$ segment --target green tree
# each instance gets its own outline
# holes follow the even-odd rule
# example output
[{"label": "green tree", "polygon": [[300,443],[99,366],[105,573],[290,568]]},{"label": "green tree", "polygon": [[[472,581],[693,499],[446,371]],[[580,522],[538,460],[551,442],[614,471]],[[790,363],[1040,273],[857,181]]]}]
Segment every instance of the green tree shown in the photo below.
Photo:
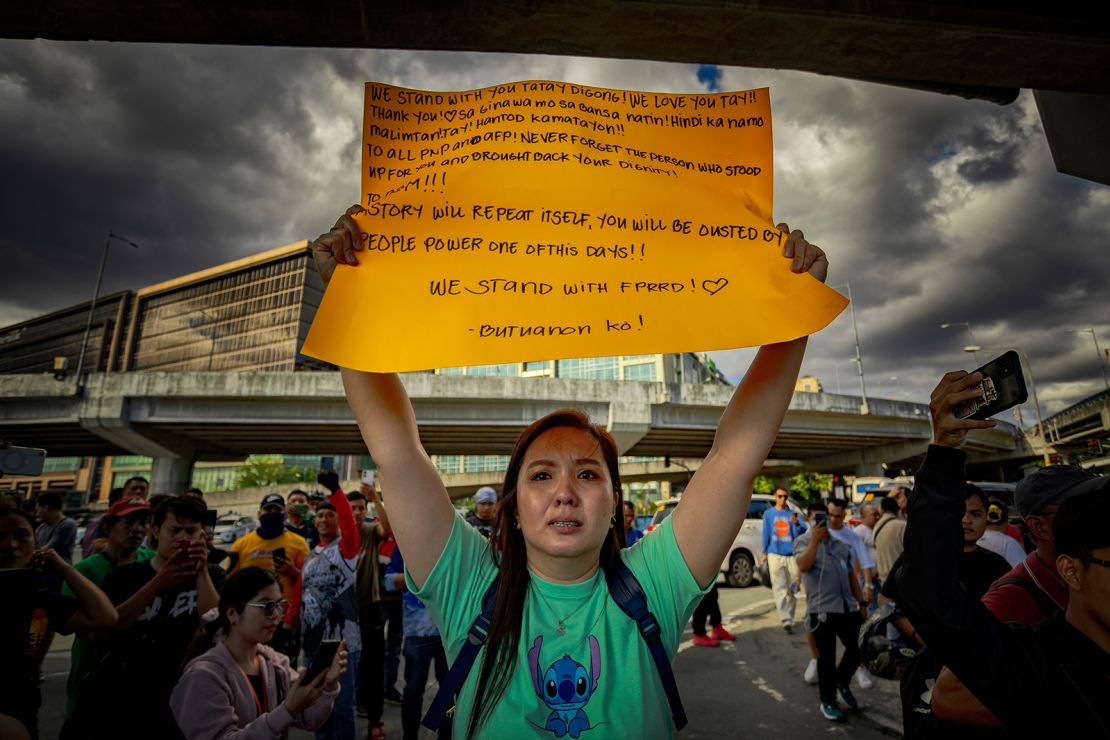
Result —
[{"label": "green tree", "polygon": [[316,472],[312,467],[286,466],[281,455],[251,455],[238,470],[237,487],[243,488],[250,487],[263,487],[272,485],[310,481],[316,481]]},{"label": "green tree", "polygon": [[774,480],[767,476],[761,474],[756,476],[753,486],[753,493],[762,494],[772,494],[776,486]]},{"label": "green tree", "polygon": [[822,491],[832,491],[832,475],[807,472],[801,472],[789,478],[787,485],[793,498],[807,503],[820,500]]}]

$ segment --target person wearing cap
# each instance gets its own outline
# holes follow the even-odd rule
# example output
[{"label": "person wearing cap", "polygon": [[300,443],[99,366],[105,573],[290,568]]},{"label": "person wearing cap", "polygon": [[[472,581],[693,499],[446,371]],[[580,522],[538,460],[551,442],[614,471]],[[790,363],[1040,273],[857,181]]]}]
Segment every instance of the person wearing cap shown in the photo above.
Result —
[{"label": "person wearing cap", "polygon": [[1007,534],[1006,530],[1009,525],[1008,516],[1008,507],[1002,502],[996,499],[991,499],[988,505],[986,516],[986,528],[982,537],[978,542],[980,546],[997,554],[1004,558],[1012,569],[1026,559],[1026,553],[1019,543]]},{"label": "person wearing cap", "polygon": [[474,494],[475,506],[475,511],[466,515],[465,520],[488,538],[492,535],[496,511],[497,497],[496,491],[491,486],[483,486]]},{"label": "person wearing cap", "polygon": [[[994,421],[957,418],[953,410],[961,402],[982,395],[982,374],[959,371],[946,374],[931,396],[933,439],[916,479],[909,505],[904,564],[895,577],[914,626],[929,646],[993,715],[1009,737],[1110,736],[1110,610],[1110,492],[1108,481],[1071,466],[1050,466],[1020,482],[1015,493],[1015,503],[1038,542],[1037,556],[1053,555],[1026,572],[1054,603],[1043,582],[1050,581],[1067,589],[1066,607],[1031,628],[997,616],[997,610],[988,608],[987,597],[1001,589],[988,592],[981,602],[966,592],[954,577],[961,550],[966,453],[961,450],[969,430],[994,427]],[[938,719],[952,719],[937,705],[939,680],[933,691],[933,707]],[[964,724],[990,725],[982,720]]]},{"label": "person wearing cap", "polygon": [[[108,574],[117,567],[131,563],[147,561],[154,557],[157,551],[141,546],[148,533],[152,514],[150,506],[145,498],[135,496],[117,500],[101,518],[101,525],[106,536],[106,545],[103,550],[79,561],[73,567],[100,588]],[[99,663],[105,652],[103,644],[90,644],[87,634],[77,632],[72,644],[70,670],[66,685],[67,699],[63,715],[69,728],[63,727],[63,736],[68,737],[75,728],[68,721],[75,713],[85,689],[85,682],[89,674]],[[74,596],[68,585],[62,588],[63,595]],[[81,735],[80,730],[72,735]]]},{"label": "person wearing cap", "polygon": [[[1057,556],[1052,527],[1052,522],[1061,504],[1069,498],[1104,480],[1075,466],[1059,465],[1040,469],[1020,481],[1015,491],[1015,505],[1035,544],[1034,551],[1025,556],[982,597],[983,603],[999,621],[1030,626],[1037,625],[1055,613],[1064,611],[1068,604],[1068,590],[1055,565]],[[933,704],[937,716],[948,721],[977,726],[999,726],[999,721],[963,684],[951,671],[945,668],[940,674],[934,687]]]},{"label": "person wearing cap", "polygon": [[257,528],[236,540],[231,547],[229,575],[248,567],[259,567],[276,572],[282,591],[283,598],[292,604],[283,616],[282,622],[270,645],[288,656],[294,665],[299,651],[298,611],[301,569],[309,553],[309,546],[304,538],[286,528],[286,511],[285,500],[280,494],[270,493],[262,499],[258,513],[259,524]]}]

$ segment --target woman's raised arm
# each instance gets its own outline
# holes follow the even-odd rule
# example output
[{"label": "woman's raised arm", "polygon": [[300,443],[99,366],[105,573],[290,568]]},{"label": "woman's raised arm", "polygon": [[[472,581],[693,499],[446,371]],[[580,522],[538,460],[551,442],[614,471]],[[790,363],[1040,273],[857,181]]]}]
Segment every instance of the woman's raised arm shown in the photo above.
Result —
[{"label": "woman's raised arm", "polygon": [[[364,441],[378,468],[393,530],[409,571],[416,583],[421,586],[441,554],[450,533],[455,514],[442,480],[420,442],[415,416],[410,400],[398,376],[392,373],[371,373],[342,368],[342,379],[348,402],[358,424]],[[311,247],[320,274],[326,285],[338,264],[355,265],[364,240],[351,216],[362,209],[357,205],[349,208],[330,231],[314,240]]]},{"label": "woman's raised arm", "polygon": [[[724,559],[746,516],[754,482],[777,435],[792,396],[807,342],[806,337],[794,341],[762,347],[731,399],[720,420],[711,449],[700,468],[693,476],[672,517],[676,541],[687,565],[700,585],[716,579]],[[829,265],[822,250],[806,241],[801,231],[791,231],[785,223],[778,227],[789,235],[784,244],[783,257],[790,260],[790,270],[796,273],[808,272],[824,283]]]}]

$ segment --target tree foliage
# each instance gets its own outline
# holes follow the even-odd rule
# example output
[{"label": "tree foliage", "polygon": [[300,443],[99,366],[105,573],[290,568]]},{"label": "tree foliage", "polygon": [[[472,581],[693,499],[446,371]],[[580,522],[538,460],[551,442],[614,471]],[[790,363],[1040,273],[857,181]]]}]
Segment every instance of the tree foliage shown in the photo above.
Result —
[{"label": "tree foliage", "polygon": [[286,466],[281,455],[251,455],[238,471],[237,487],[241,488],[254,487],[262,487],[279,484],[303,482],[313,482],[316,478],[316,470],[310,467]]}]

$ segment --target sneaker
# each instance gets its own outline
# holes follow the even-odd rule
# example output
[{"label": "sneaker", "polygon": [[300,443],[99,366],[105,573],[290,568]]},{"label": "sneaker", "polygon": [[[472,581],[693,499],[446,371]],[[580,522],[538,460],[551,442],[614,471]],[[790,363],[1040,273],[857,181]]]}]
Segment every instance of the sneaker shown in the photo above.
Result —
[{"label": "sneaker", "polygon": [[811,659],[808,664],[804,672],[804,682],[810,685],[818,685],[818,676],[817,659]]},{"label": "sneaker", "polygon": [[368,740],[386,740],[386,735],[384,727],[384,723],[380,723],[368,727]]},{"label": "sneaker", "polygon": [[845,686],[838,686],[837,690],[840,698],[845,704],[849,710],[857,710],[859,706],[857,701],[848,686],[844,685]]},{"label": "sneaker", "polygon": [[712,629],[709,635],[713,639],[720,641],[735,641],[736,637],[722,626],[718,625]]},{"label": "sneaker", "polygon": [[720,643],[717,639],[714,639],[706,635],[701,635],[695,634],[693,637],[693,644],[697,646],[708,647],[718,647]]},{"label": "sneaker", "polygon": [[846,718],[843,712],[834,704],[828,704],[823,702],[819,704],[821,713],[828,720],[836,722],[844,722]]},{"label": "sneaker", "polygon": [[786,620],[782,622],[782,626],[785,632],[792,635],[793,629],[793,622],[790,620]]},{"label": "sneaker", "polygon": [[866,668],[860,665],[855,674],[855,677],[860,688],[866,690],[872,689],[874,685],[873,679]]},{"label": "sneaker", "polygon": [[402,696],[395,687],[384,692],[383,698],[385,702],[392,705],[402,705]]}]

